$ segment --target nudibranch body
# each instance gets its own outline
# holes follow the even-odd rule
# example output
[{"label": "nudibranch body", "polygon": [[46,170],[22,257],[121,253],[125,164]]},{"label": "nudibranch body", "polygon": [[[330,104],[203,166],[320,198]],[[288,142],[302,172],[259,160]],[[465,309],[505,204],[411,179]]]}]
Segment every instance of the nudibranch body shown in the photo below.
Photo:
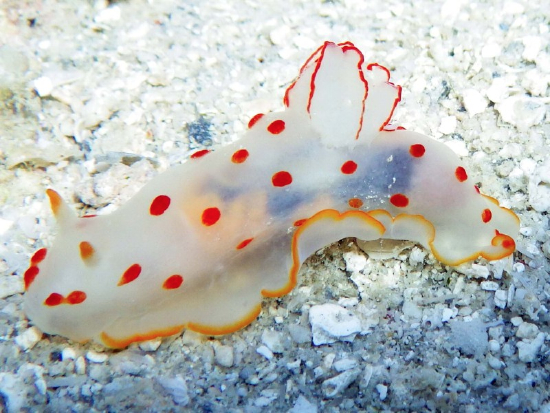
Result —
[{"label": "nudibranch body", "polygon": [[366,64],[360,51],[350,43],[335,44],[328,41],[310,57],[285,95],[283,112],[256,116],[249,122],[249,132],[237,142],[212,152],[199,150],[188,161],[154,178],[129,202],[110,215],[77,218],[54,190],[47,191],[59,230],[53,247],[37,250],[25,275],[25,311],[34,324],[47,333],[58,334],[80,341],[94,340],[110,347],[121,348],[133,342],[175,334],[186,328],[206,334],[223,334],[235,331],[251,323],[260,312],[262,297],[284,296],[296,285],[299,266],[315,251],[346,236],[372,241],[380,238],[411,240],[423,245],[445,264],[455,265],[478,258],[500,259],[513,253],[519,225],[516,215],[479,191],[458,158],[447,146],[428,137],[390,125],[391,115],[400,99],[401,88],[391,83],[388,70],[377,64]]}]

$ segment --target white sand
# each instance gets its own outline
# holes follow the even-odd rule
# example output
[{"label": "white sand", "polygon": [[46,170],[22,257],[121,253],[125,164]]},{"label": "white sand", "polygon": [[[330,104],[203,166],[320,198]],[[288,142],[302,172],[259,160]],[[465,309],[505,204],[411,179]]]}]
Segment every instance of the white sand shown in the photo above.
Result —
[{"label": "white sand", "polygon": [[[9,411],[170,411],[241,412],[290,411],[296,412],[377,410],[392,411],[550,411],[548,323],[550,237],[548,219],[550,204],[550,126],[545,116],[550,76],[549,9],[536,2],[506,1],[468,2],[463,0],[374,2],[357,0],[319,1],[170,1],[73,2],[4,0],[0,7],[0,307],[0,408]],[[236,141],[254,113],[282,109],[282,95],[306,58],[325,40],[354,42],[370,60],[390,68],[394,82],[403,86],[403,99],[395,114],[396,123],[446,142],[459,153],[482,184],[482,190],[516,211],[523,224],[514,261],[469,264],[460,269],[445,268],[417,246],[387,260],[368,259],[352,240],[343,241],[312,257],[301,273],[301,285],[280,300],[266,300],[260,318],[243,331],[213,340],[192,333],[115,352],[92,345],[80,345],[56,336],[44,336],[27,322],[22,311],[22,275],[33,251],[52,242],[56,230],[43,191],[52,186],[82,212],[103,209],[106,213],[122,204],[151,177],[186,158],[191,150]],[[342,337],[333,344],[313,345],[309,308],[328,303],[340,305],[361,322],[360,334]]]}]

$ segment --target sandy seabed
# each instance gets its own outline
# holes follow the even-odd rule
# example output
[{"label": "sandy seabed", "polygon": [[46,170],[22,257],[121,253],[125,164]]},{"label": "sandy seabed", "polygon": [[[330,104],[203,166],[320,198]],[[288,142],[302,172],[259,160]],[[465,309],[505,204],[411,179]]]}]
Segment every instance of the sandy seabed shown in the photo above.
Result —
[{"label": "sandy seabed", "polygon": [[[405,411],[497,411],[550,412],[548,323],[550,236],[548,218],[550,206],[550,128],[546,114],[550,73],[550,9],[527,1],[288,1],[4,1],[0,8],[0,411],[110,411],[276,412]],[[443,141],[460,155],[485,192],[516,212],[522,221],[517,252],[509,259],[497,262],[480,261],[457,268],[442,266],[424,249],[414,245],[385,260],[366,255],[351,238],[318,251],[302,268],[298,287],[286,297],[265,300],[258,320],[237,333],[213,339],[190,332],[112,352],[94,344],[78,344],[61,337],[44,335],[27,321],[22,310],[24,272],[33,251],[52,243],[56,228],[43,191],[55,187],[79,213],[110,212],[125,202],[155,175],[185,160],[193,150],[218,147],[239,139],[253,114],[282,109],[282,96],[305,59],[326,40],[354,42],[369,62],[377,62],[392,70],[392,81],[403,86],[403,99],[394,115],[394,122]],[[361,326],[354,334],[339,335],[337,325],[311,323],[311,310],[339,308]],[[320,328],[333,329],[333,343],[321,344],[314,336]]]}]

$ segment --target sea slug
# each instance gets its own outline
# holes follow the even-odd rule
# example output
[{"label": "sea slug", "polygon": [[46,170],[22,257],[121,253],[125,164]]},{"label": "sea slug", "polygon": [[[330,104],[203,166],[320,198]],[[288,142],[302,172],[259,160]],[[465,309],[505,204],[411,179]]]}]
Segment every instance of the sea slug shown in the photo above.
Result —
[{"label": "sea slug", "polygon": [[314,251],[347,236],[371,241],[379,238],[413,240],[431,251],[438,260],[452,266],[481,257],[494,261],[513,253],[520,220],[491,197],[481,194],[458,157],[446,145],[428,137],[390,124],[392,114],[401,96],[401,87],[390,82],[390,71],[378,64],[365,64],[363,54],[350,42],[338,44],[326,42],[308,59],[284,95],[284,112],[256,115],[250,120],[247,133],[241,140],[212,152],[204,149],[193,154],[188,161],[155,177],[129,202],[110,215],[77,218],[55,190],[46,191],[59,228],[53,247],[39,249],[32,257],[24,276],[26,315],[43,331],[81,341],[92,340],[117,349],[139,341],[176,334],[185,328],[211,335],[231,333],[251,323],[260,313],[262,297],[277,297],[288,293],[296,284],[300,266]]}]

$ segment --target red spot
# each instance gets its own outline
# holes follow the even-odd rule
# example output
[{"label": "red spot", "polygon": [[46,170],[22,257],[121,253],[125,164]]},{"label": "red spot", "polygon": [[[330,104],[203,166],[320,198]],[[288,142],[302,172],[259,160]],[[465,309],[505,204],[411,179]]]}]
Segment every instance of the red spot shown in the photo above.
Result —
[{"label": "red spot", "polygon": [[137,279],[140,274],[142,269],[140,265],[138,264],[133,264],[124,272],[117,285],[117,286],[121,286],[129,283]]},{"label": "red spot", "polygon": [[82,291],[72,291],[66,298],[62,295],[58,293],[52,293],[48,296],[44,302],[44,305],[51,306],[57,306],[63,304],[68,304],[72,305],[79,304],[85,301],[87,297],[86,293]]},{"label": "red spot", "polygon": [[516,247],[515,241],[510,237],[506,235],[501,233],[497,230],[495,230],[495,234],[496,234],[492,241],[492,245],[497,246],[499,241],[500,241],[502,247],[505,249],[513,251]]},{"label": "red spot", "polygon": [[348,202],[349,206],[353,208],[360,208],[362,205],[363,207],[363,202],[361,199],[355,198],[350,198]]},{"label": "red spot", "polygon": [[201,157],[205,155],[210,152],[210,150],[204,149],[202,150],[200,150],[194,153],[189,157],[192,159],[196,159]]},{"label": "red spot", "polygon": [[34,253],[30,260],[31,265],[35,265],[39,263],[45,259],[47,253],[47,249],[45,248],[41,248]]},{"label": "red spot", "polygon": [[202,221],[203,225],[207,226],[211,226],[215,224],[220,218],[221,217],[221,213],[219,209],[215,207],[211,207],[204,210],[202,214]]},{"label": "red spot", "polygon": [[348,160],[341,166],[341,172],[345,174],[353,174],[357,169],[357,165],[354,161]]},{"label": "red spot", "polygon": [[293,226],[298,227],[304,224],[307,219],[300,219],[296,221],[295,221],[293,225]]},{"label": "red spot", "polygon": [[466,172],[464,168],[459,166],[460,167],[457,167],[455,171],[455,175],[459,182],[464,182],[468,177]]},{"label": "red spot", "polygon": [[92,257],[95,251],[93,247],[89,242],[85,241],[84,241],[79,244],[80,253],[82,260],[86,260]]},{"label": "red spot", "polygon": [[402,126],[399,126],[395,129],[398,130],[406,130],[406,128]]},{"label": "red spot", "polygon": [[[513,250],[515,250],[516,246],[515,241],[511,238],[507,236],[506,237],[502,242],[502,247],[506,249]],[[496,230],[497,235],[502,235],[497,231]]]},{"label": "red spot", "polygon": [[240,243],[237,245],[236,249],[239,250],[244,248],[248,245],[253,241],[253,238],[249,238],[249,239],[244,240]]},{"label": "red spot", "polygon": [[279,171],[272,176],[272,182],[273,186],[278,187],[283,187],[288,185],[292,183],[292,177],[290,173],[286,171]]},{"label": "red spot", "polygon": [[163,214],[168,208],[170,206],[171,198],[165,195],[158,195],[153,201],[150,206],[150,214],[154,216],[159,216]]},{"label": "red spot", "polygon": [[97,216],[96,214],[89,214],[91,215],[85,215],[81,217],[83,218],[93,218]]},{"label": "red spot", "polygon": [[390,201],[394,206],[399,207],[404,207],[408,206],[409,202],[409,199],[404,195],[399,193],[391,196]]},{"label": "red spot", "polygon": [[24,276],[24,280],[25,290],[29,290],[28,289],[35,279],[39,272],[39,268],[35,266],[31,266],[25,271]]},{"label": "red spot", "polygon": [[484,209],[482,212],[481,216],[482,220],[484,223],[488,223],[492,218],[492,213],[490,209]]},{"label": "red spot", "polygon": [[249,129],[253,127],[264,115],[265,114],[260,113],[258,114],[257,114],[250,119],[248,123],[248,127]]},{"label": "red spot", "polygon": [[474,187],[477,193],[480,194],[480,190],[478,186],[476,185],[474,185]]},{"label": "red spot", "polygon": [[82,291],[73,291],[67,296],[66,301],[67,303],[72,305],[77,304],[84,302],[87,297],[86,293]]},{"label": "red spot", "polygon": [[245,149],[242,149],[238,150],[233,154],[231,159],[233,163],[239,164],[245,162],[249,155],[249,152]]},{"label": "red spot", "polygon": [[502,243],[503,248],[508,249],[515,249],[515,242],[511,239],[505,239]]},{"label": "red spot", "polygon": [[46,299],[44,302],[44,305],[51,306],[57,306],[63,303],[65,299],[64,298],[61,294],[55,293],[51,293]]},{"label": "red spot", "polygon": [[425,153],[425,149],[424,145],[420,144],[413,144],[412,146],[411,144],[409,151],[412,156],[417,158],[422,157]]},{"label": "red spot", "polygon": [[167,290],[180,288],[179,287],[182,285],[183,281],[183,277],[180,275],[175,274],[167,278],[164,282],[162,288]]},{"label": "red spot", "polygon": [[274,121],[268,125],[267,130],[272,134],[279,134],[284,131],[285,127],[285,122],[282,120],[276,120]]}]

